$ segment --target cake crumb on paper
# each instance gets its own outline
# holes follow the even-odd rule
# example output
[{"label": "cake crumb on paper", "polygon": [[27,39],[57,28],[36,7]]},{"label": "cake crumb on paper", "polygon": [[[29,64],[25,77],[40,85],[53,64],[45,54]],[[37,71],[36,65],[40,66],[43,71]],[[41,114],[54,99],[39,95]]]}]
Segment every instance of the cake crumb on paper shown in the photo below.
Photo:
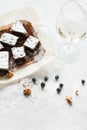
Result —
[{"label": "cake crumb on paper", "polygon": [[15,74],[11,71],[9,71],[6,75],[7,78],[12,78],[14,75]]}]

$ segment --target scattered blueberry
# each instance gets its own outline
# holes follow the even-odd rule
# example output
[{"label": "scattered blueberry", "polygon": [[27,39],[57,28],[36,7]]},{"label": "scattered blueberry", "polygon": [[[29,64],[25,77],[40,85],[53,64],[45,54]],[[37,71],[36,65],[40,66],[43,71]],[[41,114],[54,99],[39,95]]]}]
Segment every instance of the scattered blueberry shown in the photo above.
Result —
[{"label": "scattered blueberry", "polygon": [[85,83],[85,80],[81,80],[82,85],[86,84]]},{"label": "scattered blueberry", "polygon": [[46,82],[48,81],[48,77],[46,75],[44,78],[45,83]]},{"label": "scattered blueberry", "polygon": [[60,89],[62,89],[64,85],[61,83],[59,85]]},{"label": "scattered blueberry", "polygon": [[56,90],[59,95],[61,91],[61,90],[62,89],[58,88]]},{"label": "scattered blueberry", "polygon": [[41,84],[41,85],[42,90],[45,86],[45,83],[43,81]]},{"label": "scattered blueberry", "polygon": [[57,74],[55,77],[56,82],[59,78],[59,76]]},{"label": "scattered blueberry", "polygon": [[35,83],[36,83],[36,78],[32,78],[32,82]]}]

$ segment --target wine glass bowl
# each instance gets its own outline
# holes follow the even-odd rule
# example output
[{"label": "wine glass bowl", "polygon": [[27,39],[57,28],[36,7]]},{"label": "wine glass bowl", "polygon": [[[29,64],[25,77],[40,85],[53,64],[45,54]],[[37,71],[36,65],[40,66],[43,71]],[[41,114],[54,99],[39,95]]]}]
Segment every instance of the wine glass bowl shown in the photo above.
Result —
[{"label": "wine glass bowl", "polygon": [[57,32],[58,36],[59,36],[64,39],[65,43],[64,42],[58,50],[59,54],[59,58],[60,58],[64,61],[68,63],[72,63],[77,61],[79,57],[79,53],[80,55],[78,48],[76,46],[76,42],[78,42],[83,39],[87,37],[87,23],[86,12],[87,10],[84,10],[87,8],[84,8],[86,4],[87,7],[87,4],[84,2],[80,0],[71,0],[71,1],[69,0],[64,3],[60,9],[58,16],[57,15],[56,28]]},{"label": "wine glass bowl", "polygon": [[86,38],[87,29],[86,24],[87,26],[87,20],[86,16],[82,10],[81,11],[81,6],[83,9],[83,4],[86,4],[79,0],[74,0],[72,1],[68,1],[64,3],[60,10],[57,18],[56,27],[57,31],[59,34],[61,36],[67,40],[68,41],[77,41],[83,39],[85,36]]}]

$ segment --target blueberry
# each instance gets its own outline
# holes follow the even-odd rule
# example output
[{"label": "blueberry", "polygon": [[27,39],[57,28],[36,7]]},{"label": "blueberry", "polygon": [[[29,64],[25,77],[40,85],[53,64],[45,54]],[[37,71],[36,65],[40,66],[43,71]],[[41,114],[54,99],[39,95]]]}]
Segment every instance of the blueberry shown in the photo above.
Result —
[{"label": "blueberry", "polygon": [[62,89],[64,85],[61,83],[59,85],[60,89]]},{"label": "blueberry", "polygon": [[56,90],[59,95],[61,91],[61,90],[62,89],[58,88]]},{"label": "blueberry", "polygon": [[86,84],[85,83],[85,80],[81,80],[82,85]]},{"label": "blueberry", "polygon": [[45,83],[47,80],[48,82],[48,77],[46,75],[44,78]]},{"label": "blueberry", "polygon": [[36,83],[36,78],[32,78],[32,82],[35,83]]},{"label": "blueberry", "polygon": [[41,85],[42,90],[45,86],[45,83],[43,81],[41,84]]},{"label": "blueberry", "polygon": [[57,74],[55,77],[56,82],[59,78],[59,76]]}]

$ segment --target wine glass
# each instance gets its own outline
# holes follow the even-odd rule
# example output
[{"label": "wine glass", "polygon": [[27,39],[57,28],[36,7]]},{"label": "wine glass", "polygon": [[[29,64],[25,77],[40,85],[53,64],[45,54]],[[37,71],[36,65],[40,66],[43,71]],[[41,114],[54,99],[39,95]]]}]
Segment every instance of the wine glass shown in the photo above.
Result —
[{"label": "wine glass", "polygon": [[60,58],[64,61],[68,63],[72,63],[77,61],[79,57],[79,50],[76,46],[76,42],[80,42],[78,41],[87,37],[87,8],[86,10],[87,6],[87,3],[83,0],[84,1],[78,0],[69,0],[65,2],[62,6],[57,17],[56,26],[57,31],[58,35],[62,37],[64,40],[63,44],[59,47],[58,51],[59,55],[59,59]]}]

